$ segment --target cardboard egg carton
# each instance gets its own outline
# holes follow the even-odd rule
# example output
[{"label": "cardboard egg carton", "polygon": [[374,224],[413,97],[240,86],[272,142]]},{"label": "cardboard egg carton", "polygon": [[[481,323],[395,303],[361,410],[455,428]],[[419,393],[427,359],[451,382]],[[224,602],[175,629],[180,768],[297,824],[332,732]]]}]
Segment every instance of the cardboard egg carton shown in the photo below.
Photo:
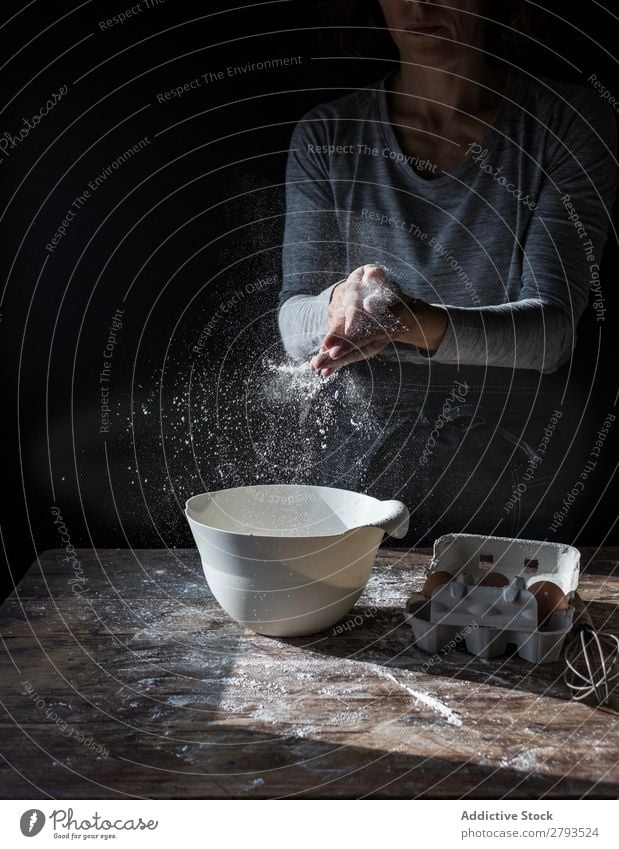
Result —
[{"label": "cardboard egg carton", "polygon": [[[503,655],[512,644],[521,658],[533,663],[549,662],[558,660],[564,640],[572,625],[573,611],[571,606],[565,611],[555,611],[542,626],[538,627],[537,600],[527,588],[532,583],[546,580],[557,584],[570,600],[578,587],[580,555],[575,547],[557,543],[463,534],[449,534],[436,539],[429,573],[446,570],[455,576],[454,580],[437,588],[429,600],[416,593],[407,601],[407,621],[411,626],[416,643],[423,650],[435,654],[451,645],[463,643],[470,654],[487,658]],[[509,584],[503,587],[477,586],[479,580],[493,570],[508,578]]]}]

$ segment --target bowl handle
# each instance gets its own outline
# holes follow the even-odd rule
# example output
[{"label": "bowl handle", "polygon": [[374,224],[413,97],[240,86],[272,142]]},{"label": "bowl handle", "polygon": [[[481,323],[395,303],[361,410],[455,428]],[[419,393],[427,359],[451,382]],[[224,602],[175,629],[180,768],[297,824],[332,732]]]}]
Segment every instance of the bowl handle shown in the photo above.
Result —
[{"label": "bowl handle", "polygon": [[394,538],[401,539],[405,537],[407,533],[409,525],[409,511],[405,504],[397,500],[381,501],[381,514],[377,521],[372,521],[368,524],[372,527],[381,528],[388,534]]}]

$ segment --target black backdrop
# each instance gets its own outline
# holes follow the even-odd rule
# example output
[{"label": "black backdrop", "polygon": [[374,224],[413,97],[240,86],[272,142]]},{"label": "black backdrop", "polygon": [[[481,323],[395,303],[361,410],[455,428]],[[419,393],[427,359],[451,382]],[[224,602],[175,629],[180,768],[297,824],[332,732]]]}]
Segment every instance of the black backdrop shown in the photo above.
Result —
[{"label": "black backdrop", "polygon": [[[8,588],[41,550],[61,544],[51,509],[59,510],[72,545],[151,546],[190,544],[180,505],[199,486],[254,477],[242,413],[229,398],[256,350],[276,344],[275,315],[281,246],[285,155],[293,125],[311,106],[379,78],[390,66],[390,56],[341,56],[337,30],[325,30],[313,3],[284,0],[244,5],[145,0],[141,2],[35,2],[3,5],[2,135],[2,344],[4,433],[2,530]],[[611,88],[616,76],[617,18],[600,3],[588,1],[551,15],[543,20],[545,39],[525,52],[522,62],[551,77],[585,82],[592,73]],[[617,252],[612,237],[602,269],[607,320],[597,323],[591,309],[583,320],[571,385],[582,394],[584,415],[578,439],[589,442],[615,401],[617,362]],[[613,450],[608,446],[588,494],[592,515],[577,537],[583,543],[617,542]],[[67,92],[36,122],[33,118],[64,85]],[[164,94],[187,83],[181,97]],[[275,67],[251,66],[276,59]],[[123,22],[112,18],[133,9]]]}]

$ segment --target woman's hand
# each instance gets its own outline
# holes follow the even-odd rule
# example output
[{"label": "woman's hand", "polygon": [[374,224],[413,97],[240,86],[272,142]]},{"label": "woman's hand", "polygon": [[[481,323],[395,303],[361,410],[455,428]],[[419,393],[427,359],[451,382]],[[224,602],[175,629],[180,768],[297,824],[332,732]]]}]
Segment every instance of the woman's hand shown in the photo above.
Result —
[{"label": "woman's hand", "polygon": [[397,341],[423,348],[431,352],[439,346],[447,328],[447,315],[444,309],[430,305],[406,295],[394,284],[388,280],[383,269],[375,265],[365,265],[352,272],[347,279],[334,288],[328,310],[328,330],[319,352],[310,362],[311,369],[320,370],[323,376],[327,376],[335,370],[355,362],[375,356],[391,343]]}]

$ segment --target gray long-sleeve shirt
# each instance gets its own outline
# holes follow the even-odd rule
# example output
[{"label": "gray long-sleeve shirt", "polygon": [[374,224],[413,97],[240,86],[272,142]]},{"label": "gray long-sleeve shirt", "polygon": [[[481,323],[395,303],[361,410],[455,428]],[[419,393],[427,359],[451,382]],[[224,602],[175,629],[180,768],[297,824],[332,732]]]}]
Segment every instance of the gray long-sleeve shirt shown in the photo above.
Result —
[{"label": "gray long-sleeve shirt", "polygon": [[[405,293],[448,308],[447,334],[432,358],[433,364],[492,366],[553,372],[572,354],[577,324],[591,291],[599,319],[604,320],[604,292],[614,281],[599,279],[599,264],[606,238],[617,184],[615,116],[611,109],[586,87],[533,78],[513,70],[494,124],[481,142],[456,169],[429,180],[419,175],[398,143],[386,108],[390,75],[375,84],[315,108],[305,115],[293,132],[286,177],[287,207],[279,324],[285,348],[292,357],[305,359],[317,350],[326,332],[327,309],[333,286],[364,263],[383,264]],[[428,353],[400,344],[385,350],[382,357],[427,364]],[[419,169],[430,170],[433,163],[416,162]]]}]

